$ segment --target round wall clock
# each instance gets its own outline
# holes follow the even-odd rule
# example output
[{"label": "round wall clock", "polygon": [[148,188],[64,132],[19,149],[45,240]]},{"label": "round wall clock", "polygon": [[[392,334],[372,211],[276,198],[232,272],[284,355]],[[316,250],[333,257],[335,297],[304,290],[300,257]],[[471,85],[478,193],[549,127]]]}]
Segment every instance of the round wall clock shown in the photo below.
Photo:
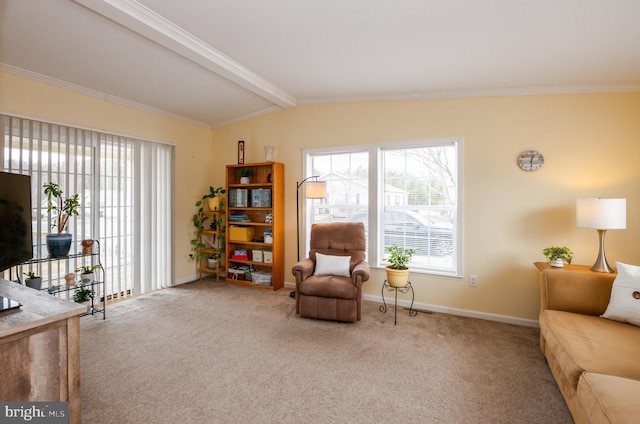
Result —
[{"label": "round wall clock", "polygon": [[528,172],[537,170],[541,168],[544,163],[544,158],[542,154],[537,151],[533,150],[529,150],[521,153],[518,158],[518,164],[521,169]]}]

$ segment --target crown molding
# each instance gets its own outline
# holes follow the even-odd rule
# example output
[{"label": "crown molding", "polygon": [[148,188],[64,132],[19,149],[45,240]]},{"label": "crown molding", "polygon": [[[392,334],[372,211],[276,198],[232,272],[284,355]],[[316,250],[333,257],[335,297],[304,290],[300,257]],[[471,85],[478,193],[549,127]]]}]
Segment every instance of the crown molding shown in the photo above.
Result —
[{"label": "crown molding", "polygon": [[250,119],[258,116],[277,111],[282,110],[280,106],[273,105],[253,112],[238,116],[238,117],[231,119],[219,122],[211,126],[212,129],[219,128],[223,127]]},{"label": "crown molding", "polygon": [[60,80],[44,75],[0,62],[0,70],[22,77],[32,80],[61,88],[85,95],[97,98],[134,109],[195,125],[200,127],[211,128],[210,124],[200,121],[192,119],[157,108],[139,103],[103,92]]},{"label": "crown molding", "polygon": [[482,97],[517,96],[540,95],[567,94],[611,93],[618,92],[640,92],[640,83],[633,83],[615,84],[606,84],[564,85],[529,87],[500,88],[482,89],[454,90],[439,90],[423,92],[374,96],[363,96],[299,99],[297,104],[318,104],[386,101],[400,101],[430,99],[465,98]]},{"label": "crown molding", "polygon": [[294,96],[220,52],[201,40],[152,10],[134,0],[72,0],[77,3],[145,37],[232,82],[283,108],[296,107],[297,100]]}]

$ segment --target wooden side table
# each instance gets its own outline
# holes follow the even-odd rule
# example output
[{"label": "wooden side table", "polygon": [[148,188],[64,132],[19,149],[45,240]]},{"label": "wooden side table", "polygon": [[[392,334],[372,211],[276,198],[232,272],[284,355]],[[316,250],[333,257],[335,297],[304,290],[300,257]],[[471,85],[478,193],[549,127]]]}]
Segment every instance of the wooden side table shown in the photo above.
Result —
[{"label": "wooden side table", "polygon": [[551,267],[548,262],[535,262],[534,264],[540,272],[551,269],[552,270],[556,270],[560,272],[565,271],[591,272],[595,272],[590,269],[591,267],[587,265],[575,265],[567,264],[563,267]]}]

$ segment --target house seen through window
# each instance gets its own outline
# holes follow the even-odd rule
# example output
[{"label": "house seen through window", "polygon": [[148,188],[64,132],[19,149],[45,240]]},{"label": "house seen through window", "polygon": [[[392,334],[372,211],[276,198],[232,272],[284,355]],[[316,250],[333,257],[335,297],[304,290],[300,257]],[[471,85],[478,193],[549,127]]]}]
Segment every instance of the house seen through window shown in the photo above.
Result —
[{"label": "house seen through window", "polygon": [[[458,201],[461,190],[459,177],[461,140],[457,138],[441,139],[362,146],[338,150],[322,149],[305,151],[305,177],[317,174],[319,180],[327,182],[327,198],[308,200],[304,209],[305,235],[313,223],[332,222],[363,222],[367,231],[368,251],[368,260],[372,266],[385,266],[386,248],[394,244],[417,250],[410,265],[413,271],[451,275],[460,275],[461,251],[459,218],[461,214]],[[308,236],[304,244],[308,247]]]}]

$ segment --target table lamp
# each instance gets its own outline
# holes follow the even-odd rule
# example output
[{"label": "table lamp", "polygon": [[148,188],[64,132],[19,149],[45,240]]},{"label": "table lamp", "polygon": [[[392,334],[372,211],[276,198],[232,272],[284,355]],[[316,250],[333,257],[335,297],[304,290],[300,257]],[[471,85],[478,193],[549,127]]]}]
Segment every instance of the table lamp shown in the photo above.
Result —
[{"label": "table lamp", "polygon": [[599,240],[599,251],[597,259],[591,269],[592,271],[610,273],[615,271],[608,264],[606,259],[604,243],[606,230],[611,229],[626,229],[626,199],[622,198],[578,198],[576,204],[576,221],[578,227],[591,228],[598,230]]}]

